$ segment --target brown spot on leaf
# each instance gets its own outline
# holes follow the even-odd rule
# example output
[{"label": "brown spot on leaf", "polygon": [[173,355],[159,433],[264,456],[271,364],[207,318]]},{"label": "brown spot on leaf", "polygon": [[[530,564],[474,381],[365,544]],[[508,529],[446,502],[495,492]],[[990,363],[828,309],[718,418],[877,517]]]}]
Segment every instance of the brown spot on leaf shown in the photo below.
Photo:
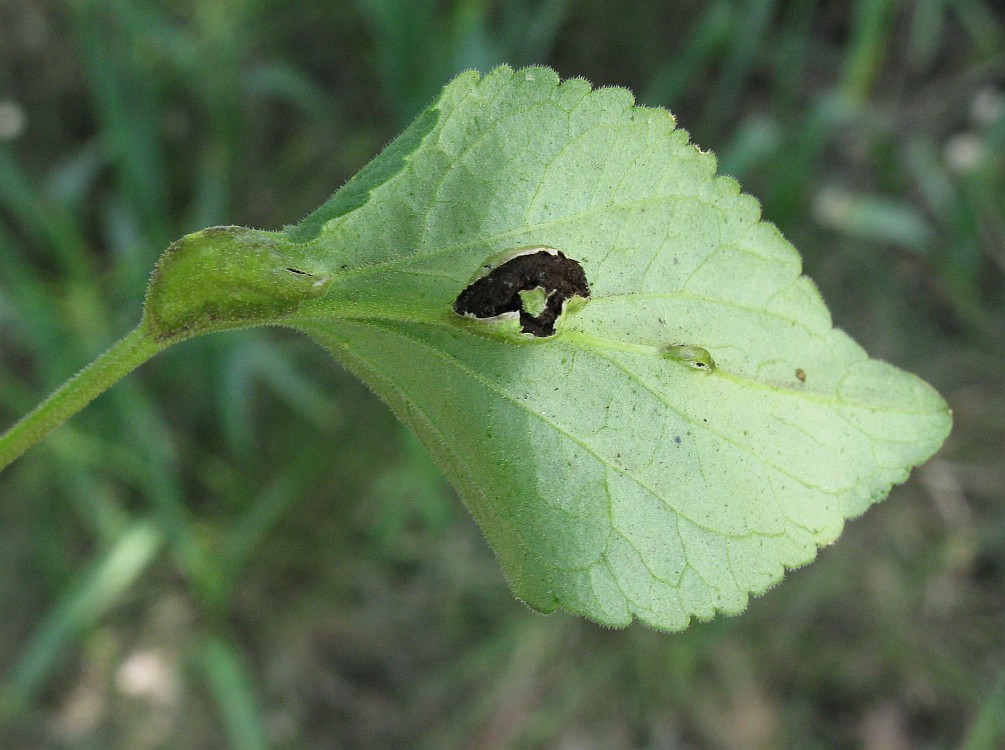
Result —
[{"label": "brown spot on leaf", "polygon": [[[558,251],[546,247],[517,255],[497,266],[465,288],[457,298],[453,307],[455,313],[479,319],[490,319],[509,313],[518,313],[522,331],[538,337],[546,337],[555,334],[555,324],[569,299],[574,296],[590,298],[589,286],[582,265]],[[546,301],[542,309],[535,315],[525,309],[521,293],[539,288],[545,292]]]}]

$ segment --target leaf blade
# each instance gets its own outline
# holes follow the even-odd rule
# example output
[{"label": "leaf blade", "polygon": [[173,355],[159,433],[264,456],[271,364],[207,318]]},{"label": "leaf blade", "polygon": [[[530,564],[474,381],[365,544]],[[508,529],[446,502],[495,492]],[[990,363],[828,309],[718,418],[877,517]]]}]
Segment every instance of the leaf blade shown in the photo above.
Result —
[{"label": "leaf blade", "polygon": [[[302,306],[294,322],[366,380],[419,435],[462,495],[498,555],[516,594],[541,612],[561,607],[610,625],[625,625],[635,616],[657,629],[683,629],[691,618],[742,611],[750,594],[760,593],[839,536],[845,519],[859,515],[938,448],[952,424],[946,403],[924,382],[868,355],[833,323],[816,287],[802,274],[799,255],[730,178],[715,177],[715,158],[694,148],[666,111],[634,107],[631,95],[622,89],[592,90],[583,80],[560,82],[551,70],[500,68],[480,79],[469,73],[448,86],[436,105],[436,123],[407,156],[395,150],[400,169],[367,193],[367,201],[321,223],[308,253],[332,278],[327,294]],[[557,248],[584,268],[592,291],[588,303],[560,318],[557,335],[531,340],[503,322],[469,321],[452,313],[451,304],[487,259],[525,245]],[[668,347],[705,353],[706,372],[667,355]]]}]

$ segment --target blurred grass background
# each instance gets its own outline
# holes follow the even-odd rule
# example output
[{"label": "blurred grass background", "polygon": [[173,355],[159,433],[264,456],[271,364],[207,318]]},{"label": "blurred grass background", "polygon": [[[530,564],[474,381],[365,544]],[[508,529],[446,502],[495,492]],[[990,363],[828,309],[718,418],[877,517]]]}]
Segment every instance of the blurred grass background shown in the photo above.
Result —
[{"label": "blurred grass background", "polygon": [[564,75],[633,88],[641,103],[666,106],[799,247],[836,320],[871,352],[919,374],[940,389],[955,411],[956,427],[943,451],[821,555],[739,616],[696,625],[684,634],[605,630],[564,615],[536,616],[514,600],[474,524],[421,450],[367,391],[306,340],[282,331],[252,331],[194,340],[165,353],[120,384],[0,476],[0,748],[39,748],[598,748],[1003,748],[1005,742],[1005,6],[990,0],[802,0],[747,2],[568,0],[369,0],[287,3],[274,0],[0,0],[0,425],[7,425],[136,322],[147,274],[166,244],[186,232],[221,222],[279,229],[317,206],[404,127],[456,71],[547,62]]}]

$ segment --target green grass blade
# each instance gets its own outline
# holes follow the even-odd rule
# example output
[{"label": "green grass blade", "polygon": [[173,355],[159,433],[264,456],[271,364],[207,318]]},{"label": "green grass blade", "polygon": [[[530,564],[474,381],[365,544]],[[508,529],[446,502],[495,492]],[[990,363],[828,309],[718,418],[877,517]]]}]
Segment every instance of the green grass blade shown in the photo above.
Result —
[{"label": "green grass blade", "polygon": [[939,47],[939,41],[944,32],[943,28],[946,12],[946,0],[917,0],[911,12],[908,53],[913,65],[920,69],[927,69],[935,60]]},{"label": "green grass blade", "polygon": [[745,4],[734,22],[744,33],[733,33],[730,38],[722,70],[706,105],[702,132],[709,133],[720,133],[728,119],[729,112],[734,111],[743,91],[744,85],[754,70],[759,54],[764,46],[776,6],[775,0],[763,0],[762,2]]},{"label": "green grass blade", "polygon": [[117,165],[124,195],[147,228],[154,245],[165,245],[170,239],[171,232],[164,223],[165,187],[165,163],[160,123],[162,108],[157,79],[140,65],[128,46],[124,51],[108,34],[107,29],[121,27],[135,35],[136,28],[130,28],[130,17],[120,9],[129,5],[85,3],[73,5],[72,20],[87,73],[106,148]]},{"label": "green grass blade", "polygon": [[181,569],[192,586],[201,606],[212,616],[218,615],[226,604],[226,596],[222,586],[218,564],[208,555],[205,547],[198,537],[196,523],[190,516],[171,453],[173,442],[166,426],[147,396],[133,383],[125,383],[117,395],[119,401],[117,405],[124,432],[132,437],[133,442],[142,456],[147,470],[142,479],[142,491],[156,510],[156,520]]},{"label": "green grass blade", "polygon": [[856,9],[852,40],[846,60],[846,67],[841,89],[843,94],[852,102],[861,103],[867,99],[882,65],[885,52],[889,47],[890,37],[896,4],[891,0],[859,0]]},{"label": "green grass blade", "polygon": [[231,748],[235,750],[266,750],[269,746],[261,720],[261,713],[254,690],[239,653],[233,645],[215,637],[207,637],[197,659],[219,710]]},{"label": "green grass blade", "polygon": [[651,78],[648,85],[640,99],[647,103],[664,105],[672,108],[680,97],[707,66],[711,65],[720,52],[728,43],[734,22],[735,10],[730,2],[717,2],[709,7],[688,36],[686,45],[678,55],[658,69]]},{"label": "green grass blade", "polygon": [[8,150],[0,144],[0,207],[18,222],[20,229],[35,242],[48,249],[59,262],[66,273],[76,278],[90,277],[93,271],[86,244],[71,218],[55,205],[44,197],[13,158]]},{"label": "green grass blade", "polygon": [[1001,14],[988,7],[986,3],[981,0],[954,0],[951,4],[960,22],[970,39],[972,44],[979,50],[982,55],[991,56],[998,55],[1003,45],[1003,30],[1000,20]]},{"label": "green grass blade", "polygon": [[236,521],[228,532],[220,563],[222,569],[233,581],[239,575],[241,570],[255,549],[294,502],[301,497],[307,478],[313,475],[308,468],[295,467],[300,470],[285,472],[279,476],[264,489],[250,506]]},{"label": "green grass blade", "polygon": [[5,682],[0,705],[0,716],[5,716],[10,710],[16,711],[35,694],[56,667],[60,658],[71,641],[100,618],[136,580],[154,559],[161,545],[162,539],[155,527],[148,520],[140,520],[132,524],[117,541],[65,595],[37,630]]}]

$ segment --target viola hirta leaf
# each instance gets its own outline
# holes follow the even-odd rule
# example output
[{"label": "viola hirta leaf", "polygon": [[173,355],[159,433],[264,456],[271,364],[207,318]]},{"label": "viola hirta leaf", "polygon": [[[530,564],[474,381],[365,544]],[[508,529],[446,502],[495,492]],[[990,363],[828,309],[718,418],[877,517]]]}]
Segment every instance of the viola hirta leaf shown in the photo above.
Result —
[{"label": "viola hirta leaf", "polygon": [[0,444],[0,467],[126,371],[173,341],[209,331],[259,324],[289,325],[311,335],[368,384],[416,432],[455,486],[496,552],[515,593],[537,611],[564,609],[616,627],[638,619],[661,630],[683,630],[691,619],[735,612],[838,537],[846,520],[861,514],[937,450],[950,430],[951,414],[939,394],[919,378],[869,356],[833,323],[817,289],[801,272],[800,256],[731,178],[717,177],[715,157],[694,147],[667,111],[636,106],[629,91],[558,78],[550,69],[500,67],[483,77],[471,71],[456,78],[406,132],[317,211],[281,233],[219,227],[187,236],[165,253],[151,282],[143,322],[114,355],[81,375],[89,393],[71,403],[58,394]]},{"label": "viola hirta leaf", "polygon": [[286,230],[299,258],[312,258],[311,271],[332,278],[324,296],[301,303],[291,323],[310,334],[368,383],[419,435],[462,496],[494,548],[517,595],[537,610],[567,609],[609,625],[626,625],[634,616],[659,629],[682,630],[692,618],[742,611],[750,594],[762,592],[838,537],[845,519],[859,515],[938,448],[950,429],[950,412],[937,393],[918,378],[870,357],[832,322],[815,285],[801,274],[800,256],[729,178],[715,177],[715,158],[691,145],[668,111],[638,107],[625,89],[592,89],[583,79],[560,82],[552,70],[500,68],[483,77],[471,72],[456,78],[412,128],[341,192],[307,220],[310,228]]}]

